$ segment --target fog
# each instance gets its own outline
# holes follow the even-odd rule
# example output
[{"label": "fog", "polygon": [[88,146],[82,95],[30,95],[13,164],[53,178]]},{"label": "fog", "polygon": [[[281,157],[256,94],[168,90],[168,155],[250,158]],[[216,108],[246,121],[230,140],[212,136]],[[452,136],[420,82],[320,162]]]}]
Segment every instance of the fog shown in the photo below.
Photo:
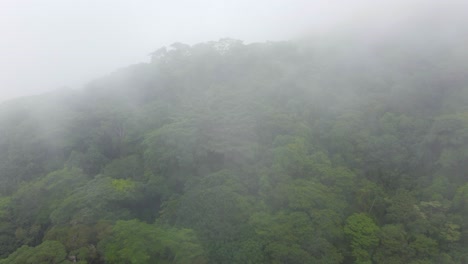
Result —
[{"label": "fog", "polygon": [[440,16],[446,17],[460,8],[461,2],[451,1],[390,1],[382,2],[358,0],[342,1],[307,0],[215,1],[210,0],[196,1],[179,0],[173,1],[160,1],[138,0],[133,1],[49,0],[40,1],[30,0],[2,0],[0,6],[0,101],[14,97],[40,93],[51,90],[67,88],[78,88],[95,78],[106,74],[124,66],[148,60],[148,54],[162,46],[177,42],[191,44],[228,37],[242,40],[248,43],[272,40],[285,40],[297,38],[318,32],[327,32],[338,27],[346,27],[351,24],[360,26],[367,24],[381,30],[381,26],[392,27],[419,13],[433,13],[435,19]]},{"label": "fog", "polygon": [[289,38],[304,30],[311,19],[317,22],[328,19],[315,9],[319,4],[312,4],[307,1],[260,1],[252,4],[251,1],[237,1],[230,3],[223,3],[216,1],[150,1],[146,0],[128,1],[93,1],[89,0],[79,1],[48,0],[44,1],[16,1],[9,0],[0,2],[0,34],[2,38],[0,44],[1,70],[0,83],[1,91],[0,100],[20,95],[30,94],[63,87],[78,87],[90,80],[120,67],[147,60],[149,53],[162,46],[176,42],[193,43],[227,37],[237,38],[249,41],[259,41]]},{"label": "fog", "polygon": [[0,0],[0,264],[65,263],[200,263],[320,263],[341,264],[364,263],[468,263],[468,27],[465,1],[416,0],[404,1],[337,0],[203,1],[18,0]]}]

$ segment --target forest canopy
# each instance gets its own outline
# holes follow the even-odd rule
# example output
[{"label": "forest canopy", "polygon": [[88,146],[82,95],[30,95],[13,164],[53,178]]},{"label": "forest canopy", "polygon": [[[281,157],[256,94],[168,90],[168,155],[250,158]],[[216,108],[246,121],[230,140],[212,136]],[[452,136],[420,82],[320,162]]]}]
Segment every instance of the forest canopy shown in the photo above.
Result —
[{"label": "forest canopy", "polygon": [[455,38],[439,38],[436,32],[425,32],[375,39],[360,35],[325,36],[297,41],[272,42],[245,44],[240,40],[225,39],[192,45],[177,43],[152,53],[150,62],[129,66],[92,82],[83,89],[57,92],[7,101],[0,108],[0,263],[297,263],[468,263],[468,60],[467,43]]}]

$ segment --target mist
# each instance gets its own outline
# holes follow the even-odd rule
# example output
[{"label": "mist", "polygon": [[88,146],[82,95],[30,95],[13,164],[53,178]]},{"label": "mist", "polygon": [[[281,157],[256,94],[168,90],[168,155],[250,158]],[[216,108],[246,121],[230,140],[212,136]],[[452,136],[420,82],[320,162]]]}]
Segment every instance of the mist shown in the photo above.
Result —
[{"label": "mist", "polygon": [[0,264],[73,263],[85,264],[222,263],[325,263],[330,264],[381,263],[468,264],[468,20],[465,15],[468,5],[462,1],[288,1],[284,0],[222,3],[215,1],[49,1],[7,1],[0,2],[0,213]]},{"label": "mist", "polygon": [[395,1],[381,2],[357,0],[344,2],[332,1],[277,0],[273,1],[237,1],[228,3],[216,1],[147,1],[141,0],[129,2],[116,1],[70,1],[48,0],[40,2],[23,0],[17,1],[8,0],[0,2],[0,35],[2,39],[0,43],[0,100],[47,91],[66,88],[78,88],[90,81],[126,65],[147,61],[148,54],[161,47],[177,42],[192,44],[229,37],[242,40],[248,43],[254,42],[295,39],[332,31],[353,29],[360,34],[377,34],[374,38],[390,30],[404,29],[418,17],[425,16],[429,23],[428,27],[444,25],[450,28],[467,23],[462,16],[466,6],[462,1]]},{"label": "mist", "polygon": [[[288,39],[304,31],[311,17],[316,17],[319,12],[315,11],[317,4],[311,4],[306,1],[265,1],[261,2],[239,1],[228,3],[213,1],[127,1],[69,1],[47,0],[40,3],[35,1],[7,1],[0,2],[0,34],[2,38],[0,49],[1,64],[0,71],[1,100],[21,95],[33,94],[65,87],[79,87],[91,80],[123,66],[148,60],[148,54],[159,47],[177,42],[181,42],[190,44],[227,37],[242,39],[249,42],[256,41]],[[324,19],[321,14],[316,20]]]}]

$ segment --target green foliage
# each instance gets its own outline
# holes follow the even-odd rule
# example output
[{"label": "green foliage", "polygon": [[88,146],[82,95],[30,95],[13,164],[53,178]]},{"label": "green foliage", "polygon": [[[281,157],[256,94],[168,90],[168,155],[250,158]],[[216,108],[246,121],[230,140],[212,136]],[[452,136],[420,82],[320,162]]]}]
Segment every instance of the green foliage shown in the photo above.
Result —
[{"label": "green foliage", "polygon": [[344,227],[344,233],[350,238],[351,242],[352,254],[355,258],[357,263],[371,263],[371,256],[370,252],[378,245],[379,240],[377,235],[379,230],[379,228],[370,217],[365,214],[361,213],[355,213],[347,218],[346,223]]},{"label": "green foliage", "polygon": [[[236,250],[234,245],[238,245],[239,241],[248,236],[250,227],[244,225],[253,210],[253,198],[247,194],[247,189],[239,179],[239,176],[232,172],[226,170],[203,177],[197,185],[188,190],[184,196],[180,201],[176,214],[176,222],[180,224],[194,229],[199,232],[201,241],[206,245],[208,253],[212,257],[223,262],[228,259],[235,257],[232,250]],[[219,251],[219,247],[224,248],[227,252]],[[225,257],[223,259],[220,254]]]},{"label": "green foliage", "polygon": [[5,220],[8,216],[8,206],[9,206],[11,202],[11,198],[9,197],[1,197],[0,200],[0,220]]},{"label": "green foliage", "polygon": [[23,246],[10,255],[6,259],[0,260],[0,263],[5,264],[38,264],[61,263],[65,263],[67,254],[66,254],[64,246],[60,242],[56,241],[50,241],[48,240],[37,246],[33,247]]},{"label": "green foliage", "polygon": [[425,220],[422,213],[421,213],[420,209],[416,203],[416,199],[411,195],[411,193],[405,190],[398,190],[391,200],[389,205],[387,209],[387,213],[386,217],[390,222],[400,224],[404,224],[407,229],[412,229],[412,231],[417,232],[420,230],[424,232],[424,224]]},{"label": "green foliage", "polygon": [[439,247],[437,241],[419,233],[413,237],[409,237],[407,233],[403,229],[401,225],[384,225],[379,234],[380,240],[380,244],[374,255],[374,260],[379,263],[434,263],[439,254]]},{"label": "green foliage", "polygon": [[468,170],[468,106],[466,48],[458,41],[431,44],[434,38],[421,40],[416,32],[401,39],[411,38],[411,46],[388,38],[377,41],[359,39],[352,34],[344,38],[325,36],[318,41],[276,42],[246,44],[232,39],[189,45],[178,43],[154,52],[150,62],[131,66],[94,81],[82,90],[61,92],[19,99],[0,105],[0,251],[1,263],[144,263],[467,263],[466,244],[468,240],[468,186],[466,174]]},{"label": "green foliage", "polygon": [[103,176],[97,176],[96,178],[87,182],[87,184],[77,189],[59,204],[50,214],[51,221],[55,224],[92,224],[98,222],[98,220],[110,220],[125,219],[130,217],[130,210],[123,201],[136,201],[140,196],[137,186],[132,180],[118,179],[113,179]]},{"label": "green foliage", "polygon": [[103,170],[103,174],[112,178],[119,179],[123,179],[127,178],[134,179],[142,179],[144,172],[143,163],[140,158],[136,155],[132,155],[111,161]]},{"label": "green foliage", "polygon": [[380,244],[375,253],[373,258],[376,262],[381,263],[408,263],[411,254],[410,250],[408,246],[407,237],[406,233],[401,225],[386,225],[382,227],[380,233],[379,231]]},{"label": "green foliage", "polygon": [[318,263],[340,263],[343,259],[342,255],[331,242],[332,240],[322,234],[322,232],[333,232],[327,223],[322,223],[322,226],[317,225],[312,220],[309,215],[303,212],[292,212],[290,213],[280,212],[274,215],[261,212],[252,215],[250,222],[255,229],[256,234],[260,237],[263,242],[263,253],[266,257],[266,263],[303,263],[307,262]]},{"label": "green foliage", "polygon": [[166,228],[155,225],[146,224],[137,220],[131,220],[127,221],[117,221],[116,225],[112,228],[111,236],[100,242],[99,247],[103,252],[106,263],[167,263],[205,263],[203,250],[199,244],[195,235],[192,230],[184,229]]},{"label": "green foliage", "polygon": [[464,185],[459,187],[456,192],[454,199],[454,207],[463,212],[466,217],[468,214],[468,183]]}]

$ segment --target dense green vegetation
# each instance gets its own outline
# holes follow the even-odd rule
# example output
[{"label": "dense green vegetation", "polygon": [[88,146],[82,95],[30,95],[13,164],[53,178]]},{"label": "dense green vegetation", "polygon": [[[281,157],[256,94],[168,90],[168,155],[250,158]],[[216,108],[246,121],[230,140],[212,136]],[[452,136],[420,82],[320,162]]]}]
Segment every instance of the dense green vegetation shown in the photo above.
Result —
[{"label": "dense green vegetation", "polygon": [[289,42],[275,42],[248,44],[229,39],[190,46],[178,43],[153,53],[151,62],[134,65],[92,82],[83,90],[58,92],[10,101],[0,107],[0,249],[1,263],[297,263],[468,263],[468,56],[465,43],[421,33],[393,40],[393,36],[377,41],[348,36]]}]

